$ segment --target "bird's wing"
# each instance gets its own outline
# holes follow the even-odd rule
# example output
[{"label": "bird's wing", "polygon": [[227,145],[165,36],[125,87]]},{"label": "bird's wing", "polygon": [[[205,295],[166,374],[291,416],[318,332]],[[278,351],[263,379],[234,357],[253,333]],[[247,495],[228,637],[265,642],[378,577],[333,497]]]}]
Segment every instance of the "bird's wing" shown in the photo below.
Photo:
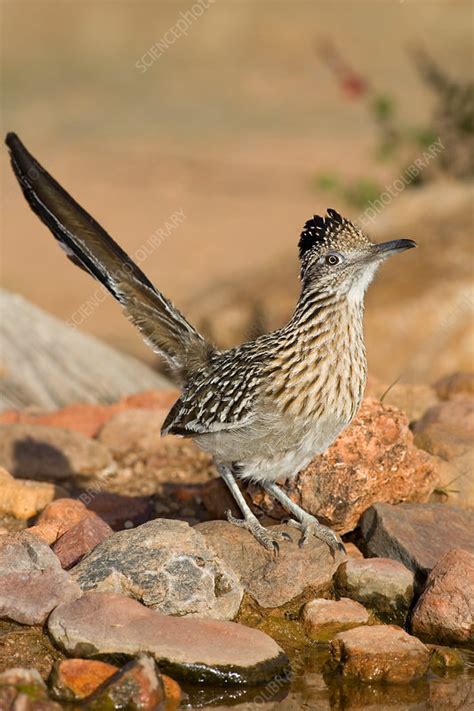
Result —
[{"label": "bird's wing", "polygon": [[153,285],[133,261],[94,219],[85,211],[33,157],[14,133],[8,133],[6,143],[10,151],[12,167],[25,197],[31,208],[51,231],[71,260],[102,283],[121,304],[131,322],[140,330],[146,341],[154,350],[166,358],[176,381],[185,382],[191,373],[206,364],[214,349],[169,301]]},{"label": "bird's wing", "polygon": [[170,410],[162,428],[162,434],[177,434],[188,436],[235,429],[249,424],[253,420],[255,409],[253,405],[258,393],[256,385],[259,379],[259,363],[251,360],[246,360],[242,357],[245,345],[214,356],[206,370],[194,376],[188,383],[181,397]]}]

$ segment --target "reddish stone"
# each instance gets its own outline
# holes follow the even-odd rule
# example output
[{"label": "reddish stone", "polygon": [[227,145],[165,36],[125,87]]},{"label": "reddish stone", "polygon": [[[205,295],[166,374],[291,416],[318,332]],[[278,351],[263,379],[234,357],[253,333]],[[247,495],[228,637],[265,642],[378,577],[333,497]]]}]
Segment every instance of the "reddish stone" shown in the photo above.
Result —
[{"label": "reddish stone", "polygon": [[63,568],[67,570],[80,561],[85,555],[91,551],[106,538],[114,533],[112,528],[98,516],[95,515],[84,518],[65,532],[53,546],[53,550],[58,557]]},{"label": "reddish stone", "polygon": [[414,610],[412,620],[413,632],[423,639],[452,645],[463,644],[474,647],[474,555],[464,550],[456,549],[449,552],[441,558],[429,574],[425,588]]},{"label": "reddish stone", "polygon": [[153,516],[153,507],[150,497],[142,496],[137,497],[127,496],[110,492],[102,492],[88,496],[87,492],[82,494],[82,499],[90,512],[94,512],[114,530],[121,530],[131,525],[137,526],[148,521]]},{"label": "reddish stone", "polygon": [[334,582],[337,593],[357,601],[374,611],[379,619],[385,622],[403,625],[405,621],[413,599],[414,587],[414,574],[400,562],[385,558],[375,558],[361,559],[350,557],[340,565],[334,577]]},{"label": "reddish stone", "polygon": [[342,533],[354,530],[363,512],[376,502],[424,501],[428,499],[438,479],[438,460],[427,453],[415,447],[407,416],[395,408],[386,406],[376,399],[366,398],[355,420],[325,453],[315,457],[311,464],[286,486],[290,496],[308,512],[315,515],[338,532]]},{"label": "reddish stone", "polygon": [[113,466],[113,461],[109,451],[100,443],[77,432],[62,428],[46,426],[42,424],[0,424],[0,464],[17,477],[45,481],[65,480],[79,484],[93,476],[101,476]]},{"label": "reddish stone", "polygon": [[81,659],[65,659],[57,664],[53,672],[51,684],[54,695],[63,700],[79,699],[83,699],[90,695],[102,684],[116,673],[120,668],[102,661]]},{"label": "reddish stone", "polygon": [[339,600],[316,599],[307,603],[303,610],[303,621],[307,635],[313,639],[320,641],[324,641],[331,640],[337,633],[369,623],[369,613],[361,604],[347,598],[343,598]]},{"label": "reddish stone", "polygon": [[364,556],[360,549],[354,544],[351,542],[345,542],[344,545],[347,555],[352,558],[363,559],[364,559]]},{"label": "reddish stone", "polygon": [[173,679],[166,675],[162,675],[162,679],[165,695],[165,711],[175,711],[179,706],[181,701],[182,693],[180,685]]},{"label": "reddish stone", "polygon": [[47,545],[25,531],[19,534],[0,537],[0,619],[7,619],[26,625],[43,624],[52,610],[61,603],[75,599],[82,594],[79,586],[61,567],[58,559]]},{"label": "reddish stone", "polygon": [[165,390],[161,391],[155,390],[150,390],[128,396],[119,401],[118,405],[128,408],[161,409],[169,410],[178,398],[180,393],[176,390]]},{"label": "reddish stone", "polygon": [[97,709],[110,708],[115,709],[124,708],[136,711],[156,711],[163,708],[165,700],[165,694],[162,680],[154,661],[150,656],[141,653],[138,658],[131,661],[107,680],[92,696],[85,701],[87,708]]},{"label": "reddish stone", "polygon": [[463,398],[468,397],[474,397],[474,373],[470,372],[458,372],[442,378],[435,383],[434,387],[439,398],[446,400],[451,400],[459,397]]},{"label": "reddish stone", "polygon": [[423,677],[428,670],[430,661],[430,652],[423,643],[400,628],[392,625],[377,625],[360,627],[340,633],[330,642],[331,665],[347,679],[369,682],[409,683]]},{"label": "reddish stone", "polygon": [[85,518],[95,515],[79,500],[68,498],[62,498],[54,501],[46,507],[40,515],[36,525],[28,529],[28,532],[49,543],[50,545],[54,543],[71,528]]},{"label": "reddish stone", "polygon": [[0,424],[7,424],[15,423],[45,425],[52,427],[62,428],[78,432],[88,437],[94,437],[106,422],[116,413],[129,408],[164,409],[169,410],[180,394],[175,390],[157,391],[151,390],[125,397],[117,402],[110,405],[104,405],[85,403],[76,403],[52,412],[9,410],[0,413]]}]

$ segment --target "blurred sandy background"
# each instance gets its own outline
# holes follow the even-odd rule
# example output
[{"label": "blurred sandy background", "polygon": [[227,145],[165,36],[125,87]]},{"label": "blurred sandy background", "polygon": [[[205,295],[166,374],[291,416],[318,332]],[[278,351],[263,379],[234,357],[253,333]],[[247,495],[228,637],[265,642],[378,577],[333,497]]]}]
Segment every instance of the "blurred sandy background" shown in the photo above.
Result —
[{"label": "blurred sandy background", "polygon": [[[332,37],[358,70],[383,91],[398,98],[401,118],[409,123],[423,122],[430,113],[432,96],[416,74],[406,50],[409,43],[420,40],[453,76],[467,80],[472,68],[472,5],[467,2],[340,2],[216,0],[144,74],[135,65],[193,3],[171,2],[47,2],[39,1],[2,4],[4,113],[2,130],[15,130],[40,161],[129,252],[133,253],[179,209],[187,217],[141,266],[147,274],[179,307],[196,315],[197,296],[214,284],[239,281],[257,290],[261,279],[267,301],[283,289],[292,297],[298,293],[296,245],[301,227],[309,216],[331,205],[356,218],[359,211],[316,187],[314,175],[334,170],[343,178],[369,174],[384,184],[396,178],[393,165],[379,163],[373,158],[374,128],[362,103],[345,99],[332,75],[315,54],[317,38]],[[26,206],[12,176],[4,150],[1,168],[3,193],[1,275],[3,285],[67,321],[94,292],[96,284],[67,261],[51,237]],[[79,326],[120,348],[150,360],[154,359],[110,297]],[[371,370],[385,378],[397,377],[406,365],[407,353],[399,343],[403,325],[394,324],[394,336],[383,312],[370,328],[369,351]],[[383,296],[383,278],[392,269],[401,274],[412,254],[386,265],[371,293],[370,310],[393,297]],[[409,279],[426,279],[423,255],[417,254]],[[443,369],[468,365],[465,352],[440,364]],[[458,281],[457,267],[451,264],[449,275],[452,285]],[[273,281],[272,265],[284,263],[289,273],[276,270]],[[376,350],[377,340],[383,341],[387,352]],[[420,376],[442,375],[429,369]],[[466,260],[459,268],[466,280]],[[395,355],[388,365],[386,352]],[[438,268],[435,279],[444,279]]]}]

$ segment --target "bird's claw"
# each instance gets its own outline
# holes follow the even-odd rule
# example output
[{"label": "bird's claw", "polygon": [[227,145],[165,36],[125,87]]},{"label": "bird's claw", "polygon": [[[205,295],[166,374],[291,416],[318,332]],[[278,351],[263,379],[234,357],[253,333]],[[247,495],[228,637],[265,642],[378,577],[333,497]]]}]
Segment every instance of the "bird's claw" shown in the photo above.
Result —
[{"label": "bird's claw", "polygon": [[321,540],[327,544],[330,549],[331,553],[335,558],[335,552],[346,553],[343,543],[339,540],[334,532],[329,528],[319,523],[315,517],[308,515],[306,519],[299,521],[292,519],[288,520],[287,524],[300,530],[302,534],[299,543],[300,548],[306,545],[313,536]]},{"label": "bird's claw", "polygon": [[278,541],[287,540],[291,541],[291,538],[287,532],[272,531],[263,527],[255,516],[239,519],[233,516],[229,509],[226,513],[227,520],[232,524],[249,531],[260,544],[267,550],[273,552],[275,556],[279,556],[280,548]]}]

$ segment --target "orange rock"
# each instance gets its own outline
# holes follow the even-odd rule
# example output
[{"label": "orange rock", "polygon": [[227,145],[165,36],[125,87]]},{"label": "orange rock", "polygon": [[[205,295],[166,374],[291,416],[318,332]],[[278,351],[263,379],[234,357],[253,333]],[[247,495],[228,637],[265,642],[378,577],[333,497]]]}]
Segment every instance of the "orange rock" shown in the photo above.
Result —
[{"label": "orange rock", "polygon": [[59,663],[55,669],[53,686],[56,694],[63,698],[83,699],[93,693],[97,688],[118,671],[117,667],[101,661],[81,659],[65,659]]},{"label": "orange rock", "polygon": [[179,396],[179,391],[175,390],[166,390],[160,391],[154,390],[150,390],[128,396],[119,401],[118,405],[124,408],[164,409],[169,410]]},{"label": "orange rock", "polygon": [[85,403],[76,403],[57,410],[53,412],[37,412],[13,410],[6,410],[0,414],[0,424],[20,423],[25,424],[39,424],[72,430],[91,438],[95,437],[104,424],[117,413],[130,408],[163,409],[168,411],[179,395],[178,391],[173,390],[159,391],[151,390],[126,397],[110,405],[104,405]]},{"label": "orange rock", "polygon": [[346,543],[344,543],[347,555],[351,557],[360,559],[364,559],[364,555],[356,545],[350,542]]},{"label": "orange rock", "polygon": [[354,530],[363,512],[376,502],[426,501],[437,483],[440,463],[438,459],[414,446],[407,416],[395,408],[387,406],[372,398],[366,398],[353,422],[324,454],[319,455],[286,486],[290,496],[308,512],[319,517],[338,532],[343,533]]},{"label": "orange rock", "polygon": [[28,529],[29,532],[49,543],[50,545],[54,543],[71,528],[85,518],[91,516],[95,516],[94,512],[88,510],[86,506],[79,500],[68,498],[61,498],[50,503],[39,516],[38,521],[36,525]]},{"label": "orange rock", "polygon": [[331,664],[346,679],[369,682],[409,683],[423,677],[429,669],[430,653],[426,646],[416,638],[408,634],[402,629],[393,625],[376,625],[359,627],[337,634],[330,644]]},{"label": "orange rock", "polygon": [[180,703],[182,694],[180,685],[176,681],[170,677],[166,675],[161,676],[164,688],[165,694],[165,707],[166,711],[175,711],[178,707]]},{"label": "orange rock", "polygon": [[51,483],[33,481],[21,479],[16,479],[4,468],[0,466],[0,515],[12,516],[17,519],[25,521],[30,518],[36,515],[41,511],[54,499],[57,494],[57,488]]}]

